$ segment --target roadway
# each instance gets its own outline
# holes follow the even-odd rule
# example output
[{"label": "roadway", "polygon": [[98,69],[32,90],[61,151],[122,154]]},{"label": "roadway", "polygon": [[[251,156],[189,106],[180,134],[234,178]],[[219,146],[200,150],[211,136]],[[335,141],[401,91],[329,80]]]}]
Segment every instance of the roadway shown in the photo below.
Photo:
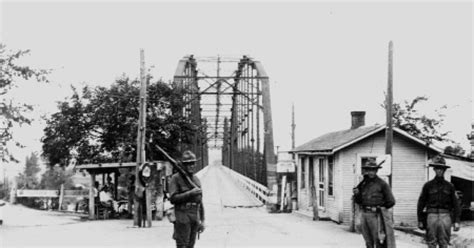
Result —
[{"label": "roadway", "polygon": [[[286,213],[274,214],[267,213],[264,207],[247,192],[232,180],[230,176],[219,166],[210,166],[199,174],[203,187],[207,228],[197,242],[196,247],[259,247],[266,246],[291,247],[300,246],[323,247],[364,247],[362,235],[349,232],[348,227],[327,221],[316,222],[307,217],[299,215]],[[113,220],[81,221],[77,215],[30,209],[16,205],[6,205],[4,209],[4,224],[0,229],[0,247],[102,247],[106,246],[123,247],[175,247],[172,238],[172,225],[166,219],[162,221],[153,221],[152,228],[136,228],[132,226],[132,220]],[[397,247],[424,247],[419,237],[396,231]]]}]

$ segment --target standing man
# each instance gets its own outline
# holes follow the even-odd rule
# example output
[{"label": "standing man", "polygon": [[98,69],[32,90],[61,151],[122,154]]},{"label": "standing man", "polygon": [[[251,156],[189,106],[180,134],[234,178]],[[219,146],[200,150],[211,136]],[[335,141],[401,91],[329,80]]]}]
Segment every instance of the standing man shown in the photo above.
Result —
[{"label": "standing man", "polygon": [[112,198],[116,199],[115,185],[112,181],[112,178],[109,174],[107,177],[107,186],[109,191],[112,196]]},{"label": "standing man", "polygon": [[353,189],[355,203],[359,204],[361,212],[361,231],[367,248],[384,247],[390,248],[395,247],[395,241],[393,228],[393,224],[391,219],[391,215],[387,210],[395,205],[395,200],[389,185],[377,175],[377,170],[382,167],[376,163],[374,159],[368,159],[362,166],[362,171],[364,178],[362,182]]},{"label": "standing man", "polygon": [[[451,167],[446,165],[444,158],[438,155],[432,159],[429,166],[433,168],[436,175],[434,179],[429,181],[423,186],[421,194],[418,201],[417,214],[418,216],[419,228],[423,230],[426,229],[426,240],[429,248],[435,248],[439,245],[440,248],[448,247],[451,233],[451,226],[454,221],[454,232],[458,231],[460,228],[460,208],[459,203],[455,194],[455,189],[453,185],[444,179],[444,174],[446,169]],[[423,211],[426,207],[426,212]]]},{"label": "standing man", "polygon": [[194,246],[197,234],[205,230],[204,222],[205,218],[204,213],[204,208],[202,202],[202,193],[200,180],[194,175],[195,165],[197,160],[193,152],[188,150],[183,153],[182,162],[184,173],[175,173],[171,178],[169,188],[170,198],[170,202],[174,205],[176,221],[174,223],[174,232],[173,237],[176,241],[177,248],[193,248]]}]

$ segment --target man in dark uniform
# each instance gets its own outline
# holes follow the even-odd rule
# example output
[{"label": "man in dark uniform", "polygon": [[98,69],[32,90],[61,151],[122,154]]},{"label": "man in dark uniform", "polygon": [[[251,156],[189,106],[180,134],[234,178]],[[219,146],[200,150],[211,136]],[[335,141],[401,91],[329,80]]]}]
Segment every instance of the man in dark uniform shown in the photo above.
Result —
[{"label": "man in dark uniform", "polygon": [[[195,245],[196,235],[205,230],[204,222],[205,218],[204,213],[204,208],[202,202],[202,193],[200,180],[194,175],[195,164],[197,160],[194,154],[188,150],[183,153],[182,163],[186,176],[178,172],[171,177],[169,187],[170,201],[174,206],[176,219],[174,223],[174,232],[173,237],[176,241],[177,248],[191,248]],[[193,182],[189,182],[187,178],[191,179]]]},{"label": "man in dark uniform", "polygon": [[[446,169],[451,167],[446,165],[444,158],[440,156],[435,156],[428,166],[433,167],[436,174],[435,178],[424,184],[418,203],[417,212],[419,224],[419,228],[423,230],[426,229],[426,240],[429,248],[436,248],[438,244],[440,248],[448,247],[450,239],[452,222],[454,222],[454,231],[458,231],[460,228],[460,208],[459,203],[455,194],[455,189],[453,185],[444,179],[444,174]],[[426,212],[423,211],[426,207]]]},{"label": "man in dark uniform", "polygon": [[361,212],[361,230],[367,248],[380,247],[395,247],[395,241],[393,229],[393,225],[390,214],[387,210],[395,205],[395,200],[389,185],[377,175],[377,170],[382,167],[376,163],[374,159],[368,159],[362,166],[362,170],[364,177],[363,181],[358,186],[353,189],[354,197],[354,201],[360,206]]}]

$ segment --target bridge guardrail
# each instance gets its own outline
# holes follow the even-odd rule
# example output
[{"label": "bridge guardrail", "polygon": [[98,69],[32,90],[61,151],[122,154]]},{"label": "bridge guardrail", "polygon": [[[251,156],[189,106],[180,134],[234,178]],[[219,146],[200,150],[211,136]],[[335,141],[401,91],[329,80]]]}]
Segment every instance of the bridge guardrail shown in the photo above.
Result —
[{"label": "bridge guardrail", "polygon": [[235,180],[240,184],[248,191],[258,199],[258,200],[264,204],[266,204],[268,200],[269,193],[270,193],[267,187],[257,182],[256,182],[249,178],[242,175],[241,174],[230,169],[228,167],[222,166],[227,173]]}]

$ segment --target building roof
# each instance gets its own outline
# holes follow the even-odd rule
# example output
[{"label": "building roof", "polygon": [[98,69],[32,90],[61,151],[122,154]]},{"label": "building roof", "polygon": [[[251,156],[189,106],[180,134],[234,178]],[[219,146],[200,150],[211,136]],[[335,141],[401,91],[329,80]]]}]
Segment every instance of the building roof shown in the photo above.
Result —
[{"label": "building roof", "polygon": [[90,169],[109,168],[121,168],[132,167],[136,167],[137,163],[135,162],[126,162],[124,163],[104,163],[90,164],[86,164],[76,165],[75,169]]},{"label": "building roof", "polygon": [[450,166],[451,166],[452,172],[452,176],[464,179],[470,181],[474,181],[474,162],[468,160],[460,159],[453,157],[446,157],[445,155],[446,159],[446,164]]},{"label": "building roof", "polygon": [[[328,133],[318,137],[293,149],[291,152],[298,153],[306,152],[324,154],[331,154],[335,152],[353,144],[359,141],[383,130],[385,131],[386,125],[374,125],[372,126],[364,126],[357,128],[353,129],[349,129]],[[393,128],[393,131],[433,150],[437,152],[442,152],[442,150],[419,139],[398,128]]]}]

